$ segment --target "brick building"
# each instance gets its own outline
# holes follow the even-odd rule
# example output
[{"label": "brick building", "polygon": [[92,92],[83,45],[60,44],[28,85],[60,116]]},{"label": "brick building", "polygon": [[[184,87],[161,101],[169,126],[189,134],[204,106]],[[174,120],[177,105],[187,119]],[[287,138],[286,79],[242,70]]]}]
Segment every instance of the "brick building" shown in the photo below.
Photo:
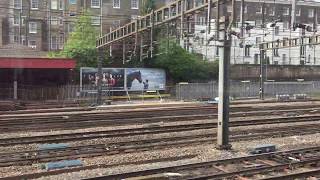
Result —
[{"label": "brick building", "polygon": [[0,45],[12,44],[13,43],[25,45],[38,50],[48,51],[62,49],[64,43],[74,28],[75,22],[86,8],[92,17],[92,23],[97,29],[98,34],[101,33],[107,33],[112,29],[124,24],[137,17],[140,13],[140,7],[143,0],[2,0],[0,5],[4,8],[0,8]]}]

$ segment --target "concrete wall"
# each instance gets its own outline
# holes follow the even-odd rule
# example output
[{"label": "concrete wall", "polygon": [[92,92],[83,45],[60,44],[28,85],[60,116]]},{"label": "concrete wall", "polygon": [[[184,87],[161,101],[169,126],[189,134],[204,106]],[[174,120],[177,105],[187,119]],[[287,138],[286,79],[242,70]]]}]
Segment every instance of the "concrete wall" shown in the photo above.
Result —
[{"label": "concrete wall", "polygon": [[[298,66],[292,65],[267,65],[267,71],[266,75],[268,80],[284,81],[288,80],[295,81],[298,79],[313,80],[319,80],[320,78],[320,66],[304,66],[296,65]],[[260,65],[244,65],[236,64],[238,65],[233,65],[231,69],[231,78],[234,80],[259,80],[260,72]]]}]

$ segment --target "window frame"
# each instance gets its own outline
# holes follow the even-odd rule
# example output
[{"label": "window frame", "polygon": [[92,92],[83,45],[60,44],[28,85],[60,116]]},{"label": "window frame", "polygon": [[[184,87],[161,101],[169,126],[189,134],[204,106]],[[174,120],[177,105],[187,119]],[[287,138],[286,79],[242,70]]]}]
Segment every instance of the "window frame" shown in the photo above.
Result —
[{"label": "window frame", "polygon": [[[39,0],[30,0],[30,6],[31,10],[38,10],[39,8]],[[36,7],[33,7],[33,5],[35,5],[36,3]],[[35,1],[37,2],[34,2]]]},{"label": "window frame", "polygon": [[[59,22],[59,20],[60,22],[59,17],[55,16],[51,16],[50,19],[50,24],[56,26],[60,24]],[[53,23],[54,22],[56,23]]]},{"label": "window frame", "polygon": [[101,16],[92,16],[91,19],[91,25],[96,26],[100,26],[101,24]]},{"label": "window frame", "polygon": [[[18,15],[14,15],[13,20],[13,25],[16,26],[20,25],[20,16]],[[16,20],[17,20],[17,21],[16,22]]]},{"label": "window frame", "polygon": [[58,3],[58,9],[60,10],[64,10],[64,0],[59,0]]},{"label": "window frame", "polygon": [[[13,3],[14,9],[22,9],[22,0],[14,0],[14,5]],[[18,4],[19,4],[19,6],[15,6]],[[15,3],[18,2],[20,3]]]},{"label": "window frame", "polygon": [[[308,9],[308,18],[314,18],[315,14],[315,10],[313,9]],[[310,16],[311,14],[310,13],[312,10],[312,16]]]},{"label": "window frame", "polygon": [[[29,34],[37,34],[38,30],[38,28],[37,30],[38,26],[37,22],[29,22]],[[33,26],[34,24],[34,28]],[[31,31],[32,30],[34,31]]]},{"label": "window frame", "polygon": [[290,15],[290,8],[288,7],[283,7],[283,15],[287,16]]},{"label": "window frame", "polygon": [[[121,7],[121,0],[113,0],[113,8],[116,9],[120,9]],[[118,1],[119,3],[119,5],[117,6],[115,6],[115,2]]]},{"label": "window frame", "polygon": [[[100,8],[101,6],[101,0],[91,0],[91,8]],[[93,4],[94,1],[98,2],[99,5],[98,6]]]},{"label": "window frame", "polygon": [[[60,1],[56,0],[51,0],[50,3],[50,9],[53,10],[58,10],[59,7],[58,2]],[[56,2],[55,6],[56,5],[55,7],[57,8],[53,8],[53,2]]]},{"label": "window frame", "polygon": [[[139,0],[135,0],[131,0],[131,9],[139,9]],[[133,2],[135,1],[136,3],[136,7],[133,7]]]},{"label": "window frame", "polygon": [[[28,47],[35,49],[37,48],[37,44],[36,40],[29,40],[28,43]],[[31,45],[31,42],[34,42],[34,45]]]}]

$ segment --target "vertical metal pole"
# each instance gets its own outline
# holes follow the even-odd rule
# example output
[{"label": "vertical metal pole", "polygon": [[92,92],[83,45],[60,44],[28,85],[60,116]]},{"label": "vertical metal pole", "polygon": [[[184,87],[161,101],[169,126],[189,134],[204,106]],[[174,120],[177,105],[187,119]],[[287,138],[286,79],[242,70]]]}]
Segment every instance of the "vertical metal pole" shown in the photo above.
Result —
[{"label": "vertical metal pole", "polygon": [[208,0],[208,5],[207,20],[207,31],[204,33],[206,33],[205,38],[205,46],[206,50],[204,60],[207,60],[208,58],[208,44],[209,46],[208,40],[208,36],[211,32],[211,12],[212,12],[211,10],[212,4],[211,0]]},{"label": "vertical metal pole", "polygon": [[103,48],[99,48],[98,51],[98,80],[97,87],[98,85],[97,94],[97,105],[102,105],[102,63],[104,56],[104,52]]},{"label": "vertical metal pole", "polygon": [[292,0],[292,4],[291,19],[291,28],[293,28],[293,25],[296,21],[296,4],[297,4],[296,0]]},{"label": "vertical metal pole", "polygon": [[151,17],[151,22],[150,37],[151,35],[150,40],[150,53],[151,51],[150,57],[153,58],[153,42],[154,36],[153,38],[154,32],[154,10],[152,10]]},{"label": "vertical metal pole", "polygon": [[244,25],[245,19],[244,21],[245,17],[244,16],[245,4],[244,0],[241,0],[241,10],[240,17],[241,25],[241,29],[240,34],[241,32],[241,39],[242,37],[241,41],[243,46],[242,47],[242,58],[241,58],[243,63],[244,63],[245,53],[245,47],[244,32]]},{"label": "vertical metal pole", "polygon": [[263,61],[266,61],[265,56],[265,50],[260,49],[260,89],[259,93],[260,97],[260,100],[264,100],[264,68],[263,66],[265,62]]},{"label": "vertical metal pole", "polygon": [[122,50],[123,50],[122,54],[123,58],[123,64],[125,64],[126,54],[125,55],[126,49],[125,39],[124,41],[123,39],[123,45]]},{"label": "vertical metal pole", "polygon": [[229,89],[230,81],[229,83],[230,63],[230,47],[231,43],[230,39],[227,34],[227,29],[229,25],[229,18],[227,14],[227,6],[224,4],[220,4],[220,1],[218,1],[218,11],[222,17],[219,24],[219,38],[220,48],[219,71],[219,91],[218,114],[218,125],[217,148],[225,150],[231,149],[231,145],[229,143]]},{"label": "vertical metal pole", "polygon": [[144,61],[143,60],[143,36],[141,33],[140,40],[140,62]]},{"label": "vertical metal pole", "polygon": [[185,0],[182,0],[181,3],[181,15],[180,30],[180,46],[183,47],[184,47],[184,37],[183,33],[184,23],[184,18],[185,4]]},{"label": "vertical metal pole", "polygon": [[167,41],[166,50],[166,54],[168,54],[169,50],[169,49],[170,43],[169,45],[170,41],[169,43],[170,31],[169,33],[170,28],[170,24],[168,21],[167,26]]},{"label": "vertical metal pole", "polygon": [[103,0],[100,0],[100,36],[104,35],[103,34]]},{"label": "vertical metal pole", "polygon": [[14,93],[13,91],[14,97],[13,96],[14,100],[17,100],[18,98],[18,80],[17,73],[17,69],[14,69],[14,78],[13,89]]},{"label": "vertical metal pole", "polygon": [[19,44],[22,44],[22,7],[19,13]]}]

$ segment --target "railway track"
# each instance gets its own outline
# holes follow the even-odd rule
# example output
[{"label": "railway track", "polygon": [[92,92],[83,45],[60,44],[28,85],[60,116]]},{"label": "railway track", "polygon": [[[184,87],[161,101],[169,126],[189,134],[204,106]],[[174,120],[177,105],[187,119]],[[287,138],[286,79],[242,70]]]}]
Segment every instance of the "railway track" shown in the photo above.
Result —
[{"label": "railway track", "polygon": [[[265,154],[248,156],[236,158],[214,161],[203,162],[190,164],[171,166],[166,167],[123,173],[92,178],[88,178],[88,180],[112,179],[128,179],[126,180],[135,179],[153,179],[157,178],[159,179],[168,178],[168,175],[171,174],[171,179],[249,179],[259,179],[258,175],[263,175],[266,177],[260,179],[269,179],[268,176],[272,179],[277,179],[281,180],[286,179],[294,179],[298,177],[307,177],[315,175],[320,175],[319,163],[320,159],[320,146],[312,147],[286,151],[277,152]],[[302,172],[300,169],[302,167],[311,169],[308,171]],[[277,172],[280,175],[271,175],[269,174]],[[293,171],[293,173],[285,173],[289,170]]]},{"label": "railway track", "polygon": [[[27,144],[34,144],[55,143],[68,142],[86,140],[102,138],[110,138],[128,136],[140,135],[155,134],[175,132],[191,131],[196,130],[203,130],[215,128],[217,127],[217,123],[213,122],[203,123],[198,123],[193,123],[186,124],[180,125],[167,125],[163,126],[156,124],[150,124],[149,127],[134,128],[118,129],[114,130],[98,131],[91,132],[71,133],[41,136],[32,136],[24,137],[10,138],[0,139],[0,146],[7,146]],[[230,121],[230,127],[235,127],[253,125],[259,125],[279,123],[300,122],[306,122],[319,121],[320,117],[298,117],[293,118],[284,118],[252,120],[234,121]],[[311,124],[313,125],[306,125],[300,127],[308,127],[310,128],[319,126]],[[292,126],[288,126],[289,129]],[[278,128],[278,131],[282,128]]]},{"label": "railway track", "polygon": [[[170,122],[192,120],[200,120],[214,118],[218,116],[211,107],[205,107],[200,110],[188,107],[183,109],[169,109],[169,111],[164,110],[160,111],[144,111],[134,112],[134,114],[120,112],[113,114],[102,113],[96,114],[89,114],[62,116],[64,115],[49,117],[18,119],[0,119],[0,131],[3,132],[32,131],[58,130],[65,129],[74,129],[95,127],[113,125],[113,126],[120,125],[125,125],[160,122]],[[239,112],[232,112],[230,116],[233,117],[257,116],[274,115],[287,115],[293,112],[295,115],[308,114],[315,114],[320,112],[320,108],[307,108],[303,109],[276,110],[267,110]]]},{"label": "railway track", "polygon": [[[157,149],[161,149],[171,147],[175,147],[192,146],[200,144],[209,144],[215,142],[215,133],[203,133],[205,134],[189,135],[161,138],[157,138],[138,140],[127,140],[113,143],[103,144],[88,145],[51,150],[44,150],[28,151],[8,153],[0,153],[0,167],[27,165],[38,163],[79,158],[88,158],[98,156],[112,155],[117,154],[152,150]],[[231,132],[231,141],[240,141],[258,139],[270,137],[278,137],[294,135],[299,135],[315,133],[320,133],[320,124],[315,125],[311,124],[312,125],[302,125],[283,127],[250,130],[250,132],[247,130]],[[138,132],[131,132],[134,134],[127,133],[126,136],[129,137],[134,135]],[[167,130],[172,132],[172,126]],[[117,135],[123,137],[122,133]]]}]

